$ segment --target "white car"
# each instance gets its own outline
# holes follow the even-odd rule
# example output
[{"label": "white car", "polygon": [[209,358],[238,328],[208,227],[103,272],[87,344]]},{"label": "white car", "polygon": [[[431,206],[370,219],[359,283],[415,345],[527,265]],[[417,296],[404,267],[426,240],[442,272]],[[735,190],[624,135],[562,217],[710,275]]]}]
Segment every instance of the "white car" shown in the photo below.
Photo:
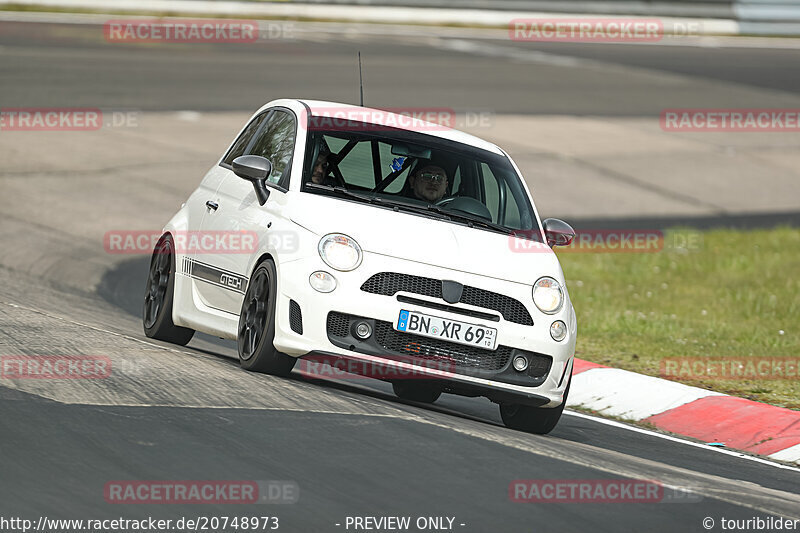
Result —
[{"label": "white car", "polygon": [[[252,118],[168,224],[152,256],[143,312],[144,331],[149,337],[185,345],[196,330],[236,341],[243,369],[287,376],[300,358],[314,356],[386,366],[414,379],[390,379],[399,398],[433,403],[442,392],[485,397],[498,404],[506,426],[536,433],[551,432],[561,416],[569,389],[577,332],[576,319],[559,262],[551,246],[570,243],[575,231],[557,219],[540,220],[519,169],[501,148],[468,134],[398,114],[330,102],[281,99],[266,104]],[[220,236],[255,236],[252,246],[236,250],[187,246],[187,235],[211,235],[220,242]]]}]

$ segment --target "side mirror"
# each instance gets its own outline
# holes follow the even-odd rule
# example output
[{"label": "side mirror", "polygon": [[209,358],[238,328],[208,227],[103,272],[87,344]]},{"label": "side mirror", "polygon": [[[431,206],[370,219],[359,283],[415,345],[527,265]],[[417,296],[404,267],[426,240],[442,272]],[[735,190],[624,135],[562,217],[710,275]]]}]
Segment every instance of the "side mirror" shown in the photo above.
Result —
[{"label": "side mirror", "polygon": [[568,224],[560,219],[548,218],[543,221],[544,230],[547,243],[550,247],[559,246],[567,246],[572,242],[576,234],[575,230]]},{"label": "side mirror", "polygon": [[270,161],[262,156],[252,155],[240,156],[233,160],[232,165],[233,172],[238,176],[252,182],[260,205],[264,205],[269,197],[269,192],[266,187],[265,181],[269,176],[272,170],[272,165]]}]

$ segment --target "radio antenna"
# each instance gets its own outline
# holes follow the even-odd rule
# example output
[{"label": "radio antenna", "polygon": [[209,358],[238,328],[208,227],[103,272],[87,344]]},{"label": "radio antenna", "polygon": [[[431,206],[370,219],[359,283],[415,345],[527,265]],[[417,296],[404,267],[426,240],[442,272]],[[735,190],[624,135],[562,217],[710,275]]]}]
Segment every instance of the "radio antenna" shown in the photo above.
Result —
[{"label": "radio antenna", "polygon": [[363,81],[361,61],[361,54],[359,50],[358,53],[359,74],[360,88],[360,106],[362,107],[364,106],[363,85]]}]

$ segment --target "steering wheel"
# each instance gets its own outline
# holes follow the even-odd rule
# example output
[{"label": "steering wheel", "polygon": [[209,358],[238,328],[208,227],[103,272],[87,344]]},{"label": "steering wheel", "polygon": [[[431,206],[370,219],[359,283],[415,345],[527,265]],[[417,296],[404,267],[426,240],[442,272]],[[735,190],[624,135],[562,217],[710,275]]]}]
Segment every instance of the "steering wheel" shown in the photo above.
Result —
[{"label": "steering wheel", "polygon": [[485,219],[492,222],[492,216],[488,208],[481,202],[473,198],[464,196],[455,196],[453,197],[445,198],[436,202],[435,206],[444,207],[454,211],[458,211]]},{"label": "steering wheel", "polygon": [[454,196],[450,196],[452,197],[448,197],[438,200],[434,205],[438,207],[444,207],[448,205],[454,200],[457,198]]}]

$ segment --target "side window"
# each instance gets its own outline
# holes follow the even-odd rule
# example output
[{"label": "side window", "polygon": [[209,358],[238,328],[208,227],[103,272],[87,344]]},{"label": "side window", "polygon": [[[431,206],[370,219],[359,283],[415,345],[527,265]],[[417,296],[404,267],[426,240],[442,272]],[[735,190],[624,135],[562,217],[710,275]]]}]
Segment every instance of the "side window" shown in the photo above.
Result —
[{"label": "side window", "polygon": [[[391,145],[380,141],[379,146],[380,157],[381,159],[380,165],[382,174],[382,177],[386,177],[393,169],[392,165],[396,159],[399,165],[405,158],[391,154]],[[405,169],[385,190],[385,193],[396,194],[402,191],[409,173],[409,169]]]},{"label": "side window", "polygon": [[371,146],[369,142],[359,142],[353,148],[338,164],[338,167],[341,172],[346,184],[364,188],[371,189],[375,187],[374,175],[373,171]]},{"label": "side window", "polygon": [[400,193],[403,189],[410,173],[409,169],[406,169],[383,191],[387,192],[385,193],[396,194]]},{"label": "side window", "polygon": [[331,150],[336,153],[340,152],[347,143],[345,139],[338,138],[325,135],[324,139],[330,149]]},{"label": "side window", "polygon": [[273,164],[273,169],[267,181],[275,184],[281,183],[288,187],[288,176],[287,171],[293,155],[296,132],[294,119],[289,113],[278,110],[271,114],[259,133],[253,146],[249,151],[249,155],[258,155],[266,158]]},{"label": "side window", "polygon": [[251,140],[263,123],[267,116],[268,112],[265,112],[254,118],[236,140],[223,160],[222,163],[230,166],[235,158],[245,154],[245,151]]}]

